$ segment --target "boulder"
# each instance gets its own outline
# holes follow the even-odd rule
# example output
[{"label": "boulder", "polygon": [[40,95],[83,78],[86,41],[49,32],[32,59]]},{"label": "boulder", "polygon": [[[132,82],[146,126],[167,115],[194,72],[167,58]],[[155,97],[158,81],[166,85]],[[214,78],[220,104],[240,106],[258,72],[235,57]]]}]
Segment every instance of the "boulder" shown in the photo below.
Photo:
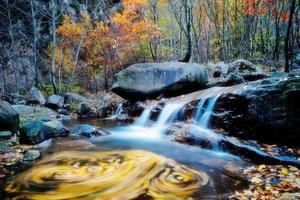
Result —
[{"label": "boulder", "polygon": [[50,97],[49,95],[46,105],[48,107],[54,109],[62,108],[64,105],[64,97],[57,95],[51,95]]},{"label": "boulder", "polygon": [[70,115],[70,114],[67,110],[63,109],[58,109],[58,114],[63,115]]},{"label": "boulder", "polygon": [[197,64],[188,63],[170,62],[164,63],[153,63],[135,64],[120,72],[115,75],[113,84],[112,91],[126,99],[134,100],[152,98],[156,98],[162,95],[167,96],[176,96],[198,90],[204,87],[209,78],[210,74],[208,70],[205,66]]},{"label": "boulder", "polygon": [[72,135],[88,137],[89,138],[93,136],[96,136],[98,133],[97,129],[93,126],[86,124],[80,124],[82,125],[77,125],[72,129],[71,133]]},{"label": "boulder", "polygon": [[18,130],[19,128],[19,116],[17,112],[15,110],[8,102],[0,100],[0,130],[9,130],[14,132]]},{"label": "boulder", "polygon": [[24,156],[23,160],[26,161],[33,161],[41,157],[41,152],[38,150],[28,150],[24,155]]},{"label": "boulder", "polygon": [[27,104],[38,104],[43,105],[47,102],[46,101],[41,91],[34,87],[32,87],[28,93],[27,99],[26,97]]},{"label": "boulder", "polygon": [[225,77],[228,71],[228,65],[223,62],[219,62],[219,63],[214,64],[214,68],[212,69],[212,73],[214,78]]},{"label": "boulder", "polygon": [[57,113],[54,111],[48,108],[44,107],[37,107],[22,105],[13,105],[14,110],[18,113],[20,117],[21,125],[27,122],[28,121],[35,120],[39,120],[46,121],[42,119],[46,119],[49,121],[56,119]]},{"label": "boulder", "polygon": [[78,112],[81,117],[97,117],[97,115],[94,111],[94,110],[89,104],[85,102],[81,102],[80,104],[79,102],[78,108]]},{"label": "boulder", "polygon": [[26,122],[24,126],[21,128],[20,135],[20,143],[23,144],[37,144],[49,139],[59,137],[63,137],[68,135],[69,131],[61,122],[57,120],[49,121],[45,122],[36,120],[38,121],[32,121]]},{"label": "boulder", "polygon": [[7,140],[11,139],[12,135],[12,132],[8,131],[1,131],[0,134],[0,141],[3,140]]},{"label": "boulder", "polygon": [[268,77],[267,76],[259,67],[252,63],[246,60],[240,59],[228,64],[228,68],[227,72],[226,77],[231,74],[234,73],[238,74],[239,75],[244,79],[247,81],[253,81],[261,79]]},{"label": "boulder", "polygon": [[66,104],[74,104],[72,103],[80,104],[78,103],[83,102],[87,100],[87,99],[79,94],[75,93],[66,93],[64,96],[65,105]]},{"label": "boulder", "polygon": [[234,94],[225,94],[220,97],[216,105],[215,114],[213,117],[212,124],[216,129],[222,129],[232,135],[247,139],[254,139],[269,143],[280,143],[292,145],[299,145],[300,119],[300,108],[299,104],[300,98],[300,78],[299,76],[284,78],[271,78],[247,84],[240,93]]}]

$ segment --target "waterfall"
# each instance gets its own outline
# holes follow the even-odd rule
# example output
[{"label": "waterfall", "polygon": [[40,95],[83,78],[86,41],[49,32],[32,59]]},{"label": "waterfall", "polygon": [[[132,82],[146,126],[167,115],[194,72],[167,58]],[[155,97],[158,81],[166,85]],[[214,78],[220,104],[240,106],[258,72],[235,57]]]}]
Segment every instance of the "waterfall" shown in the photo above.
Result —
[{"label": "waterfall", "polygon": [[204,113],[198,122],[200,126],[205,127],[203,128],[207,128],[209,123],[209,121],[213,112],[215,105],[220,95],[217,96],[213,98],[209,99],[207,108],[206,109]]},{"label": "waterfall", "polygon": [[[215,97],[211,98],[207,100],[208,99],[201,99],[198,105],[198,108],[195,117],[194,117],[197,122],[198,125],[204,128],[206,128],[208,127],[211,116],[213,113],[214,108],[216,103],[218,99],[221,95],[222,94],[220,94]],[[206,109],[203,112],[204,106],[204,105],[206,102],[207,101],[208,101]]]},{"label": "waterfall", "polygon": [[152,109],[156,106],[154,105],[151,106],[143,111],[142,115],[134,122],[134,125],[144,127],[146,126],[148,121],[150,120],[151,114]]},{"label": "waterfall", "polygon": [[[181,113],[184,103],[169,103],[167,104],[166,104],[159,115],[157,122],[153,125],[150,128],[157,131],[160,131],[165,128],[165,126],[169,123],[171,123],[178,118]],[[134,125],[142,127],[146,127],[148,122],[150,121],[151,113],[152,109],[157,105],[152,105],[152,106],[146,109],[142,114],[134,123]]]},{"label": "waterfall", "polygon": [[117,116],[119,116],[123,114],[123,103],[119,104],[120,105],[116,108],[118,109],[116,110],[114,115]]},{"label": "waterfall", "polygon": [[196,113],[194,118],[195,118],[196,121],[199,121],[203,113],[204,105],[206,101],[205,97],[204,99],[203,97],[199,102],[198,104]]},{"label": "waterfall", "polygon": [[165,106],[160,114],[157,123],[153,126],[156,128],[160,128],[169,123],[173,122],[176,118],[178,114],[179,112],[180,114],[181,108],[184,106],[181,104],[170,103]]}]

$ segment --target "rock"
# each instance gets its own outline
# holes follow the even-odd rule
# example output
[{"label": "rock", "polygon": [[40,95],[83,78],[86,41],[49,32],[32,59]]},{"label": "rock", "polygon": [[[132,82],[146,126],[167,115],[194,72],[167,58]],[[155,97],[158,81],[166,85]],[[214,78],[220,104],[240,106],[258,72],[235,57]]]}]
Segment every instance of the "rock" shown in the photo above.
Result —
[{"label": "rock", "polygon": [[68,136],[66,135],[70,132],[69,131],[60,121],[55,120],[46,122],[38,121],[30,121],[26,123],[25,124],[21,129],[20,138],[20,143],[25,144],[35,144],[40,143],[51,138]]},{"label": "rock", "polygon": [[81,117],[94,118],[98,116],[96,112],[94,110],[89,104],[85,102],[81,102],[80,104],[79,102],[78,108],[78,112],[80,116]]},{"label": "rock", "polygon": [[295,145],[299,145],[300,119],[300,108],[299,104],[300,100],[300,77],[294,76],[296,77],[289,77],[284,79],[280,78],[270,78],[244,85],[243,90],[237,94],[225,94],[220,97],[216,105],[215,111],[215,115],[213,115],[212,125],[217,129],[222,129],[232,135],[239,137],[239,138],[260,140],[261,142]]},{"label": "rock", "polygon": [[208,69],[204,66],[196,64],[191,64],[175,62],[168,62],[164,63],[153,63],[135,64],[124,70],[115,75],[114,82],[112,87],[112,91],[126,99],[136,100],[141,99],[154,98],[158,97],[162,95],[167,96],[178,96],[178,95],[190,92],[195,91],[204,87],[210,75]]},{"label": "rock", "polygon": [[76,93],[66,93],[64,96],[65,105],[66,104],[74,104],[72,103],[79,104],[81,102],[85,102],[87,99],[84,97]]},{"label": "rock", "polygon": [[64,106],[64,98],[62,96],[56,95],[52,95],[49,97],[48,98],[46,105],[48,107],[52,109],[56,109],[61,108]]},{"label": "rock", "polygon": [[12,107],[14,108],[19,115],[20,117],[21,125],[27,122],[28,121],[35,120],[39,120],[46,121],[43,119],[47,119],[48,121],[55,120],[57,115],[58,114],[54,111],[48,108],[44,107],[37,107],[21,105],[13,105]]},{"label": "rock", "polygon": [[13,104],[25,104],[26,103],[25,98],[24,96],[17,93],[11,93],[9,96],[11,97]]},{"label": "rock", "polygon": [[80,124],[82,125],[77,125],[72,129],[71,133],[72,135],[88,137],[89,138],[93,136],[96,136],[98,134],[98,130],[93,126],[86,124]]},{"label": "rock", "polygon": [[106,136],[112,134],[110,132],[104,129],[99,129],[98,128],[97,135],[102,136]]},{"label": "rock", "polygon": [[0,140],[7,140],[11,139],[12,135],[13,134],[9,131],[4,131],[0,132]]},{"label": "rock", "polygon": [[106,101],[101,101],[98,106],[97,108],[97,112],[96,110],[98,116],[100,117],[98,118],[106,118],[112,115],[113,113],[113,109],[114,111],[113,105]]},{"label": "rock", "polygon": [[70,115],[70,114],[67,110],[63,109],[58,109],[58,114],[63,115]]},{"label": "rock", "polygon": [[0,130],[9,130],[14,132],[18,130],[19,128],[19,115],[13,107],[7,102],[0,100]]},{"label": "rock", "polygon": [[245,82],[244,78],[242,76],[237,73],[229,73],[231,74],[227,75],[223,83],[222,82],[222,86],[228,86],[240,84]]},{"label": "rock", "polygon": [[213,67],[212,73],[214,78],[225,77],[227,75],[228,69],[228,65],[223,62],[218,62],[220,63],[214,64],[214,69]]},{"label": "rock", "polygon": [[41,157],[41,152],[38,150],[28,150],[24,155],[24,156],[23,160],[26,161],[33,161]]},{"label": "rock", "polygon": [[253,81],[265,78],[267,78],[267,76],[259,67],[248,61],[246,60],[240,59],[228,64],[228,70],[226,76],[226,77],[231,74],[234,73],[235,73],[241,76],[244,80],[249,81]]},{"label": "rock", "polygon": [[34,87],[32,87],[28,93],[29,93],[27,97],[27,100],[28,104],[38,104],[43,105],[47,102],[46,101],[41,91]]}]

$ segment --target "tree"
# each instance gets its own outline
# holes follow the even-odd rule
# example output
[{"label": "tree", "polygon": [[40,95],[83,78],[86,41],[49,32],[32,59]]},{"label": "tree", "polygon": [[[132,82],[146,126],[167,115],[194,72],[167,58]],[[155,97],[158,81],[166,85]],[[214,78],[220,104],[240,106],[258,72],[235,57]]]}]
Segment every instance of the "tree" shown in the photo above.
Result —
[{"label": "tree", "polygon": [[290,68],[289,67],[289,46],[291,31],[293,22],[293,18],[296,6],[296,0],[292,0],[292,4],[291,2],[289,17],[287,31],[285,41],[285,72],[289,72]]}]

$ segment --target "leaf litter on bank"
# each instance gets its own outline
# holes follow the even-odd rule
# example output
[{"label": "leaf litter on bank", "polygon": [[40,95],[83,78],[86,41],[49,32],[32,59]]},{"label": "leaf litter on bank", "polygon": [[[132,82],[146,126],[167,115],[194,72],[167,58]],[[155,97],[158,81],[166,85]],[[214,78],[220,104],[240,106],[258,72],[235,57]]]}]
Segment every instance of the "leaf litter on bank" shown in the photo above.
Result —
[{"label": "leaf litter on bank", "polygon": [[249,181],[250,181],[250,185],[248,189],[241,192],[235,192],[235,194],[231,195],[229,199],[236,200],[244,199],[257,200],[255,199],[264,200],[275,200],[279,199],[286,200],[296,200],[300,199],[300,171],[297,167],[291,166],[273,165],[259,165],[246,168],[243,172],[246,176]]}]

